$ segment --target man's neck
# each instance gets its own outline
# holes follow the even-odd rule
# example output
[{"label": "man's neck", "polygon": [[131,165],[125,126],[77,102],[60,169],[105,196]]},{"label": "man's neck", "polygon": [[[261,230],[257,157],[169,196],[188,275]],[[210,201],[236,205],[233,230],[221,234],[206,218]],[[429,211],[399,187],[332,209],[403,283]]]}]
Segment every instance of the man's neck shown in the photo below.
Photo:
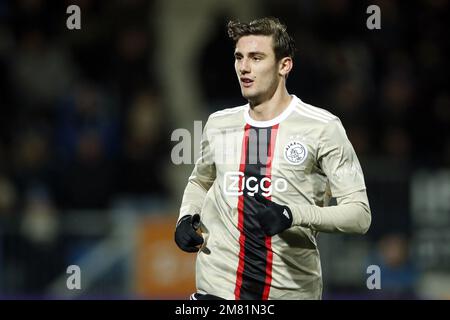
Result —
[{"label": "man's neck", "polygon": [[292,98],[284,87],[283,90],[277,90],[274,95],[267,100],[261,103],[252,105],[252,102],[250,102],[250,107],[249,114],[251,118],[257,121],[267,121],[275,118],[281,114],[289,105],[292,99]]}]

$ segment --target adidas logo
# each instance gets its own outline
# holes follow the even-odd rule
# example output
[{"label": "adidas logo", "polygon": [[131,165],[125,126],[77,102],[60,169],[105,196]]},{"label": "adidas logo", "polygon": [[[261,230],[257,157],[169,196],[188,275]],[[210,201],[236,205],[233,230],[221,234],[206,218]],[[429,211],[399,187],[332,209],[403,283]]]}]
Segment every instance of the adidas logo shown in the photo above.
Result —
[{"label": "adidas logo", "polygon": [[284,209],[283,214],[284,215],[289,219],[290,219],[289,213],[288,213],[286,209]]}]

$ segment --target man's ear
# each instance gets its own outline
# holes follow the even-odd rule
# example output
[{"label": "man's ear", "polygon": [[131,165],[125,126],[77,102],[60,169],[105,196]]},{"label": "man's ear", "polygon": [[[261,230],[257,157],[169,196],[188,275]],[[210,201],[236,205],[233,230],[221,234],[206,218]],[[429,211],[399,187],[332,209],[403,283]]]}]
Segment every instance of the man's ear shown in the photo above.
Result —
[{"label": "man's ear", "polygon": [[282,76],[286,77],[292,69],[293,65],[293,61],[291,57],[285,57],[281,59],[279,63],[279,74]]}]

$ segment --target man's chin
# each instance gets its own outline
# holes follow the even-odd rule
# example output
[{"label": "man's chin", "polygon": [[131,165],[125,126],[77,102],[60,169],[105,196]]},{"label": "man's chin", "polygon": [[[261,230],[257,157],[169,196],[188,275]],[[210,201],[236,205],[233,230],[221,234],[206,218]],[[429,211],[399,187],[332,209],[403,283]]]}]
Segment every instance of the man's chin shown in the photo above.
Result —
[{"label": "man's chin", "polygon": [[244,99],[245,98],[247,100],[255,100],[257,97],[257,95],[253,93],[251,93],[245,90],[241,90],[241,93]]}]

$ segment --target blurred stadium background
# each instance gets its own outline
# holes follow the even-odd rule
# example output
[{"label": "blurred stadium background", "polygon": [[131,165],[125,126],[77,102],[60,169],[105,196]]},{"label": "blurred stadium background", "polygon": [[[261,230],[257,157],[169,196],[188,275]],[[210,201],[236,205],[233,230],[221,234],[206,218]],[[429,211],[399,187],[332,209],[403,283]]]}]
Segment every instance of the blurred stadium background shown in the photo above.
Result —
[{"label": "blurred stadium background", "polygon": [[[444,0],[401,1],[299,0],[239,0],[67,1],[17,0],[0,3],[0,298],[164,299],[185,298],[194,288],[194,258],[176,249],[172,239],[182,191],[193,165],[173,165],[170,155],[175,142],[170,139],[174,128],[185,128],[193,133],[193,120],[205,121],[209,113],[231,105],[243,104],[233,67],[232,43],[227,39],[225,24],[230,18],[248,20],[266,15],[280,17],[296,40],[298,49],[294,70],[288,79],[288,89],[309,103],[326,108],[340,117],[359,156],[364,170],[373,217],[372,227],[366,236],[320,235],[325,299],[449,299],[450,295],[450,100],[448,88],[448,41],[446,37],[449,2]],[[371,3],[381,7],[381,30],[368,30],[366,9]],[[372,264],[381,266],[381,290],[368,290],[366,267]],[[76,3],[81,9],[81,30],[68,30],[66,7]],[[81,268],[81,290],[67,290],[67,267],[73,263]]]}]

